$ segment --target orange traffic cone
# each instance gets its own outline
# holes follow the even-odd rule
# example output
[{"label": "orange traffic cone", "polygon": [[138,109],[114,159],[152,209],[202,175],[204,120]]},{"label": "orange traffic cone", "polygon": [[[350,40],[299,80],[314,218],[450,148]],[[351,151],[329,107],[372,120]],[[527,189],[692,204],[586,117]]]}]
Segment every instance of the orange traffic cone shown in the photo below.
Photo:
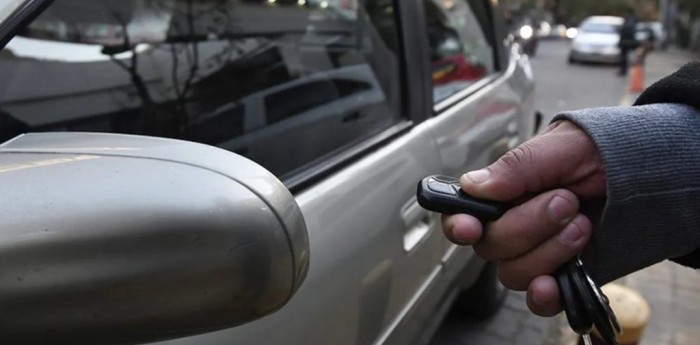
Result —
[{"label": "orange traffic cone", "polygon": [[644,89],[644,64],[645,52],[642,50],[638,52],[635,61],[630,68],[629,91],[633,93],[641,93]]},{"label": "orange traffic cone", "polygon": [[633,93],[641,93],[644,89],[644,68],[642,64],[634,64],[630,69],[630,76],[629,91]]}]

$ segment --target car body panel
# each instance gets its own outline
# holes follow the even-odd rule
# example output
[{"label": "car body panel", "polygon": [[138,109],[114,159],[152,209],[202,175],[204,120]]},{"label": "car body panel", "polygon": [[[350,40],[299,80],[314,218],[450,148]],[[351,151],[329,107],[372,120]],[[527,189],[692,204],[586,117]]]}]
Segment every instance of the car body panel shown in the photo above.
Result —
[{"label": "car body panel", "polygon": [[529,137],[534,133],[534,93],[534,81],[522,65],[529,65],[528,56],[519,54],[518,49],[514,47],[511,51],[511,62],[506,71],[492,82],[476,91],[473,95],[457,103],[430,121],[433,123],[433,131],[443,167],[442,173],[449,176],[459,176],[467,170],[485,166],[504,153]]},{"label": "car body panel", "polygon": [[591,62],[604,63],[615,64],[620,62],[619,52],[615,53],[611,51],[604,53],[595,52],[591,52],[572,50],[569,55],[571,61],[580,61]]},{"label": "car body panel", "polygon": [[[401,138],[296,196],[305,219],[309,235],[312,258],[306,280],[292,301],[276,313],[253,323],[235,328],[199,336],[166,342],[170,344],[226,344],[235,339],[243,343],[288,344],[364,344],[374,342],[399,315],[404,305],[411,300],[440,264],[446,242],[440,230],[439,216],[427,213],[414,223],[406,224],[402,218],[402,206],[413,201],[415,183],[423,176],[430,174],[439,163],[427,124],[421,124]],[[408,253],[402,246],[404,234],[413,226],[426,226],[430,229],[419,244]]]}]

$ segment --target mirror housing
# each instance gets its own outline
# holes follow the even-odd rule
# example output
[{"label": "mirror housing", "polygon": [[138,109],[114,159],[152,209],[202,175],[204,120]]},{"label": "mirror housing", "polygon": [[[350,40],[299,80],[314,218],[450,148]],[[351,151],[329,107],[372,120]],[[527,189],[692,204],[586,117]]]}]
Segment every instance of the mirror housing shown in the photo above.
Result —
[{"label": "mirror housing", "polygon": [[169,339],[230,327],[256,319],[281,308],[300,286],[306,274],[309,261],[309,244],[303,217],[292,195],[277,178],[260,166],[245,158],[211,146],[176,140],[126,135],[81,133],[24,134],[0,146],[0,207],[3,211],[0,222],[0,339],[23,344],[66,343],[136,343]]}]

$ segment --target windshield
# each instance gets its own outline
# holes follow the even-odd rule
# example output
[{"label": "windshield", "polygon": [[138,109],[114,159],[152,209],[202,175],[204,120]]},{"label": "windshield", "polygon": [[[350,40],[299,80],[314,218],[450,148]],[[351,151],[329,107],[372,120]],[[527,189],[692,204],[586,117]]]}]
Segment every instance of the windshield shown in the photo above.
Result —
[{"label": "windshield", "polygon": [[580,28],[580,30],[585,32],[602,33],[618,33],[619,31],[620,25],[611,24],[607,23],[593,22],[584,22]]}]

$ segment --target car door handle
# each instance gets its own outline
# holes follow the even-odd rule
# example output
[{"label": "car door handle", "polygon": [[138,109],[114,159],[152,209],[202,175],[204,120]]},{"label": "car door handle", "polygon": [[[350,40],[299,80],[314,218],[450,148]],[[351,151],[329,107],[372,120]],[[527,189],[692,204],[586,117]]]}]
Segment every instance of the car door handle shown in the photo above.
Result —
[{"label": "car door handle", "polygon": [[341,118],[341,122],[346,123],[351,122],[355,122],[360,120],[364,117],[363,116],[360,112],[353,112],[353,113],[346,115]]},{"label": "car door handle", "polygon": [[401,210],[401,217],[406,227],[406,231],[403,236],[403,247],[406,252],[413,250],[422,240],[428,236],[433,225],[434,217],[426,210],[421,207],[418,203],[414,195],[409,201],[405,203]]}]

